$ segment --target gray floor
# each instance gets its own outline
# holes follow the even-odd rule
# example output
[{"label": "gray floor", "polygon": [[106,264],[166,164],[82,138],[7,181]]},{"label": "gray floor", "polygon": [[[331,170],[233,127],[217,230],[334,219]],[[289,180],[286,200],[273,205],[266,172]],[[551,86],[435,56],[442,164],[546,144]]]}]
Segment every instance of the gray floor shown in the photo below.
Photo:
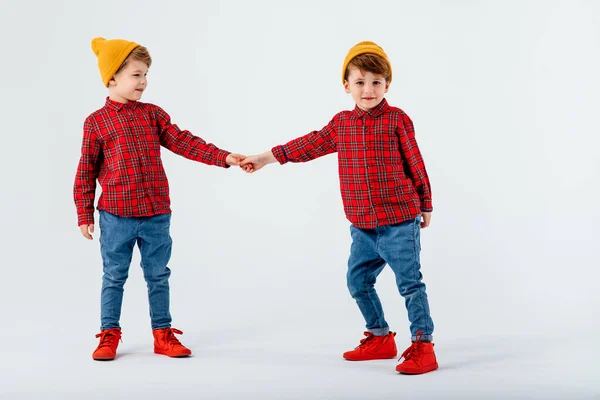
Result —
[{"label": "gray floor", "polygon": [[[339,332],[295,331],[283,329],[263,333],[249,327],[223,332],[189,328],[180,339],[193,350],[195,355],[186,359],[173,359],[153,354],[150,333],[137,329],[125,334],[116,360],[111,362],[94,362],[90,356],[96,342],[92,335],[83,336],[84,332],[66,327],[35,338],[17,330],[3,333],[0,399],[140,399],[169,398],[190,399],[363,399],[388,398],[415,399],[600,399],[599,369],[594,362],[600,349],[597,341],[548,335],[543,338],[498,336],[481,339],[465,337],[447,337],[435,343],[440,369],[422,376],[404,376],[394,372],[396,360],[349,362],[341,359],[341,352],[354,344],[351,336]],[[406,346],[398,337],[399,352]]]}]

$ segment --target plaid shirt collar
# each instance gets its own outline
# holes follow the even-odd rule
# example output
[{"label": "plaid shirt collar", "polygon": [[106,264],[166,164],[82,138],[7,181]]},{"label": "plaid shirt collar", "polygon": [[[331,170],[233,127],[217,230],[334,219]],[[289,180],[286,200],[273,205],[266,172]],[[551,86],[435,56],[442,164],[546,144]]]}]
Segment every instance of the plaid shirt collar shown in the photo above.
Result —
[{"label": "plaid shirt collar", "polygon": [[362,118],[365,114],[374,118],[378,117],[379,116],[386,111],[389,107],[387,102],[385,98],[378,104],[378,105],[369,111],[365,111],[360,108],[356,104],[353,111],[357,118]]},{"label": "plaid shirt collar", "polygon": [[119,111],[124,108],[126,109],[135,110],[139,102],[135,101],[130,101],[127,103],[123,103],[112,100],[107,96],[105,106],[115,111]]}]

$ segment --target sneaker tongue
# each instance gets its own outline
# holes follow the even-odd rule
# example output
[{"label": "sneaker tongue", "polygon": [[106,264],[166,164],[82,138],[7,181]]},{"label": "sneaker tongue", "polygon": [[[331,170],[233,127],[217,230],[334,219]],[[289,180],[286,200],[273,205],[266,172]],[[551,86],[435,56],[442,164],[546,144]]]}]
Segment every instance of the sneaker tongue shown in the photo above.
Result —
[{"label": "sneaker tongue", "polygon": [[174,345],[180,344],[179,340],[178,340],[173,331],[170,330],[166,333],[165,340]]},{"label": "sneaker tongue", "polygon": [[109,337],[116,338],[120,335],[118,333],[113,331],[110,331],[106,333],[106,337]]},{"label": "sneaker tongue", "polygon": [[118,340],[118,337],[116,333],[112,332],[106,332],[102,338],[99,346],[107,346],[111,344],[116,340]]}]

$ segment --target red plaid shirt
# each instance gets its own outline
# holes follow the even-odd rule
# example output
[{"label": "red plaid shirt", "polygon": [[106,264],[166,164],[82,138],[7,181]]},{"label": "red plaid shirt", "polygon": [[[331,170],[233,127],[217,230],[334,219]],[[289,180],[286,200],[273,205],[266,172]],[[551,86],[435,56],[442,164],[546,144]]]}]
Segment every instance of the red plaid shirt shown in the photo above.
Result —
[{"label": "red plaid shirt", "polygon": [[353,111],[341,111],[321,131],[315,131],[272,149],[273,154],[280,163],[291,162],[305,162],[334,152],[338,152],[338,159],[341,194],[347,219],[357,227],[366,229],[399,223],[414,218],[422,212],[432,212],[431,188],[424,163],[416,142],[412,121],[402,110],[389,106],[385,98],[378,106],[368,112],[361,110],[357,105]]},{"label": "red plaid shirt", "polygon": [[81,155],[74,184],[74,198],[77,210],[79,225],[94,223],[94,201],[97,178],[103,190],[98,202],[98,209],[126,217],[152,216],[171,212],[168,181],[160,157],[160,145],[189,159],[212,165],[227,167],[225,160],[229,152],[222,150],[185,130],[180,130],[176,125],[171,123],[169,115],[157,105],[139,102],[118,103],[107,98],[105,106],[93,113],[85,120]]}]

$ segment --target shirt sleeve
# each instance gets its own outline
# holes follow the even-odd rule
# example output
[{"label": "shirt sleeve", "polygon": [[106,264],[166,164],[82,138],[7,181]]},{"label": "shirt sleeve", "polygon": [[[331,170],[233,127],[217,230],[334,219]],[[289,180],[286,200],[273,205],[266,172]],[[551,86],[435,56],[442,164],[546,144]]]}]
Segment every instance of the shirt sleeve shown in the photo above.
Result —
[{"label": "shirt sleeve", "polygon": [[182,130],[175,124],[171,123],[170,116],[163,110],[156,105],[156,118],[160,131],[160,141],[161,145],[175,153],[189,159],[211,165],[227,168],[229,167],[226,163],[226,159],[230,152],[220,149],[212,143],[206,143],[206,141],[186,130]]},{"label": "shirt sleeve", "polygon": [[98,176],[102,155],[101,146],[96,135],[92,121],[89,118],[84,122],[81,155],[76,174],[73,191],[78,218],[78,225],[90,224],[94,224],[94,202],[96,186],[96,180]]},{"label": "shirt sleeve", "polygon": [[403,114],[401,124],[398,128],[398,133],[400,140],[400,148],[406,166],[405,170],[412,181],[420,198],[421,208],[421,212],[429,212],[433,211],[431,191],[430,183],[422,157],[415,138],[415,132],[412,120],[405,114]]},{"label": "shirt sleeve", "polygon": [[313,131],[304,136],[294,139],[283,145],[273,147],[272,152],[275,157],[280,164],[288,162],[306,162],[337,151],[337,139],[336,118],[334,117],[326,126],[319,131]]}]

